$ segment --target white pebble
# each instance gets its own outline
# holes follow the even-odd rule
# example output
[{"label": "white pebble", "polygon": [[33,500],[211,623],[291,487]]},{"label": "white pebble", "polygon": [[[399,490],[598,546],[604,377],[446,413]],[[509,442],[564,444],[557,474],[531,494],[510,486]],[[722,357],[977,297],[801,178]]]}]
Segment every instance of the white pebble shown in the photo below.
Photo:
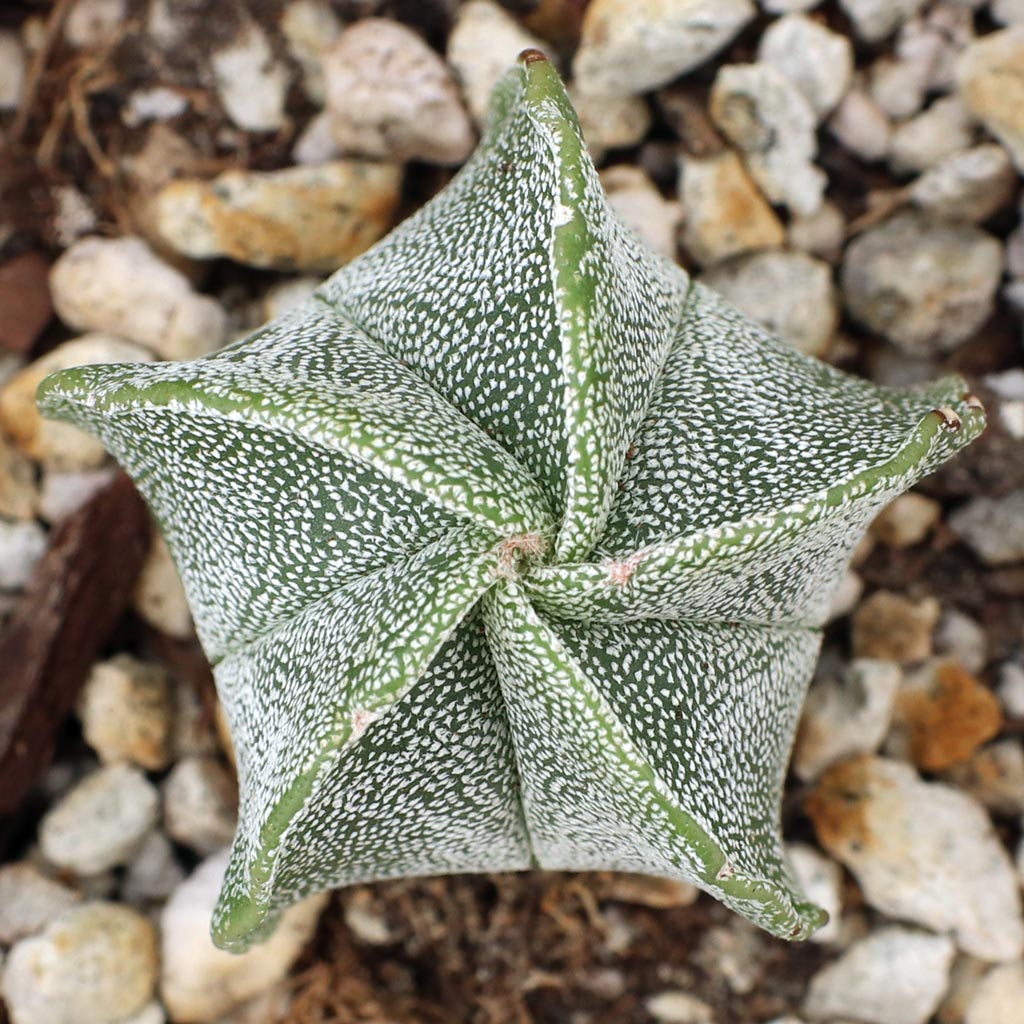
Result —
[{"label": "white pebble", "polygon": [[820,121],[836,106],[851,84],[853,72],[853,48],[848,38],[801,14],[791,14],[775,22],[766,29],[759,44],[758,60],[773,66],[787,76],[806,98]]},{"label": "white pebble", "polygon": [[271,938],[240,955],[215,948],[210,937],[211,918],[227,865],[228,854],[226,850],[203,862],[175,891],[163,910],[160,921],[162,961],[161,991],[171,1019],[178,1021],[210,1021],[266,991],[284,976],[311,936],[328,896],[322,893],[287,908]]},{"label": "white pebble", "polygon": [[310,119],[296,140],[291,152],[292,159],[295,164],[306,166],[328,163],[339,158],[341,154],[334,137],[330,114],[326,111],[321,111]]},{"label": "white pebble", "polygon": [[45,533],[36,521],[14,522],[0,519],[0,590],[20,590],[29,582],[37,564],[42,557],[47,547],[47,539]]},{"label": "white pebble", "polygon": [[593,160],[599,164],[608,149],[625,148],[637,145],[644,139],[651,125],[651,111],[644,97],[624,97],[620,98],[598,97],[581,92],[570,83],[569,94],[579,119],[581,129]]},{"label": "white pebble", "polygon": [[21,42],[16,33],[5,30],[0,32],[0,110],[13,110],[17,108],[21,99],[26,69],[26,58]]},{"label": "white pebble", "polygon": [[1018,662],[1007,661],[1000,668],[997,692],[1000,700],[1007,713],[1015,717],[1024,717],[1024,665]]},{"label": "white pebble", "polygon": [[126,764],[120,763],[100,768],[81,781],[47,812],[40,825],[39,838],[42,853],[51,863],[83,875],[94,875],[129,861],[155,822],[158,810],[158,793],[139,770]]},{"label": "white pebble", "polygon": [[112,481],[115,474],[113,467],[104,467],[99,469],[70,471],[44,470],[39,495],[39,515],[46,523],[55,524],[72,515]]},{"label": "white pebble", "polygon": [[682,218],[682,209],[678,202],[666,200],[646,173],[638,167],[623,164],[610,167],[601,172],[601,180],[611,206],[625,224],[639,236],[657,253],[670,259],[675,257],[677,232]]},{"label": "white pebble", "polygon": [[275,58],[266,35],[255,22],[247,22],[233,41],[213,53],[211,60],[217,92],[227,114],[234,124],[244,130],[257,132],[276,131],[285,125],[285,103],[290,77],[287,67]]},{"label": "white pebble", "polygon": [[846,234],[846,222],[840,209],[833,203],[826,200],[821,205],[817,212],[807,217],[794,216],[790,221],[787,231],[787,240],[790,246],[831,262],[837,261],[841,254]]},{"label": "white pebble", "polygon": [[888,153],[892,130],[890,118],[874,99],[863,89],[855,87],[848,91],[829,120],[828,129],[846,149],[865,161],[872,162],[881,160]]},{"label": "white pebble", "polygon": [[818,972],[811,981],[804,1008],[806,1015],[814,1020],[849,1018],[869,1024],[926,1024],[938,1007],[947,988],[955,949],[948,937],[897,927],[886,927],[853,944],[841,957]]},{"label": "white pebble", "polygon": [[999,498],[975,497],[950,517],[949,524],[952,531],[959,535],[985,565],[995,567],[1017,563],[1024,561],[1024,487]]},{"label": "white pebble", "polygon": [[811,941],[819,943],[835,943],[840,937],[842,901],[842,869],[810,845],[803,843],[789,843],[787,847],[787,852],[799,885],[810,901],[823,908],[829,915],[829,921],[811,936]]},{"label": "white pebble", "polygon": [[224,767],[214,757],[189,757],[177,762],[162,786],[165,829],[171,838],[203,855],[209,855],[222,849],[230,843],[234,835],[237,818],[237,798],[233,781]]},{"label": "white pebble", "polygon": [[709,1005],[691,994],[683,991],[667,990],[644,999],[644,1004],[649,1014],[657,1021],[667,1024],[714,1024],[713,1010]]},{"label": "white pebble", "polygon": [[165,835],[155,828],[149,834],[127,867],[121,892],[121,898],[130,905],[145,906],[151,903],[165,901],[185,878],[185,873],[177,861],[173,848]]},{"label": "white pebble", "polygon": [[167,635],[180,639],[190,639],[194,631],[189,605],[179,574],[165,540],[159,535],[154,535],[135,588],[132,600],[133,610],[146,622]]},{"label": "white pebble", "polygon": [[446,64],[415,32],[395,21],[379,18],[366,18],[345,29],[325,55],[323,67],[333,136],[341,153],[395,161],[419,160],[450,166],[464,162],[477,141],[470,118],[461,101],[457,82]]},{"label": "white pebble", "polygon": [[78,0],[71,7],[64,22],[64,37],[69,46],[78,49],[99,47],[113,40],[124,24],[126,17],[126,0]]},{"label": "white pebble", "polygon": [[124,906],[94,902],[72,908],[46,928],[42,934],[20,941],[12,948],[3,972],[3,991],[12,1024],[120,1024],[146,1007],[152,996],[157,970],[156,938],[153,927],[143,916]]},{"label": "white pebble", "polygon": [[853,24],[856,33],[863,39],[870,42],[880,41],[894,32],[923,6],[925,0],[840,0],[840,5],[846,12]]},{"label": "white pebble", "polygon": [[753,17],[756,9],[750,0],[592,0],[585,13],[580,42],[573,65],[575,80],[580,90],[600,95],[621,96],[643,93],[669,82],[703,63],[728,44]]},{"label": "white pebble", "polygon": [[973,130],[969,116],[958,96],[939,98],[923,112],[896,127],[889,142],[889,163],[894,173],[901,174],[922,172],[954,154],[970,147],[973,141]]},{"label": "white pebble", "polygon": [[325,55],[342,29],[342,25],[327,0],[290,0],[281,15],[280,24],[289,53],[301,68],[303,88],[310,100],[319,107],[324,105],[326,98],[323,65]]},{"label": "white pebble", "polygon": [[964,1018],[964,1024],[1019,1024],[1024,1006],[1024,963],[1018,962],[1003,965],[993,968],[980,983],[969,1003]]},{"label": "white pebble", "polygon": [[32,863],[18,862],[0,866],[0,945],[7,945],[36,933],[79,901],[81,896],[72,889],[45,876]]},{"label": "white pebble", "polygon": [[50,283],[56,310],[65,322],[76,329],[112,333],[144,346],[164,359],[189,359],[208,354],[224,342],[227,316],[214,299],[196,293],[185,276],[158,257],[140,238],[126,237],[111,239],[89,237],[76,242],[58,259],[51,272]]},{"label": "white pebble", "polygon": [[919,207],[942,219],[966,221],[976,223],[986,219],[1012,199],[1017,183],[1017,175],[1004,147],[994,144],[984,144],[945,157],[914,181],[910,187],[910,199]]},{"label": "white pebble", "polygon": [[813,214],[821,205],[826,176],[813,162],[817,147],[815,131],[817,119],[807,100],[785,75],[770,64],[725,64],[717,73],[710,95],[710,113],[717,126],[744,154],[746,166],[766,196],[773,202],[786,205],[794,213],[806,216]]}]

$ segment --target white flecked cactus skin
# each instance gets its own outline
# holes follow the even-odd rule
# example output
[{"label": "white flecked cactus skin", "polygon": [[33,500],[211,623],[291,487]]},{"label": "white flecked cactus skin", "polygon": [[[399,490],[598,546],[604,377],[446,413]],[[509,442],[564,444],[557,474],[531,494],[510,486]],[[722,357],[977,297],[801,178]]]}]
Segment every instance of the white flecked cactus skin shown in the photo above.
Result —
[{"label": "white flecked cactus skin", "polygon": [[641,244],[609,212],[557,72],[530,52],[496,90],[489,136],[450,187],[375,248],[331,278],[312,301],[224,351],[194,362],[83,367],[52,376],[39,390],[42,409],[95,432],[131,473],[156,514],[178,563],[236,742],[241,788],[240,822],[213,929],[217,943],[238,950],[268,933],[281,909],[308,893],[361,881],[410,875],[524,869],[623,869],[689,880],[778,936],[805,938],[824,918],[797,890],[782,848],[779,805],[786,763],[824,617],[850,554],[876,511],[980,433],[984,414],[957,377],[911,393],[885,390],[808,359],[772,338]]}]

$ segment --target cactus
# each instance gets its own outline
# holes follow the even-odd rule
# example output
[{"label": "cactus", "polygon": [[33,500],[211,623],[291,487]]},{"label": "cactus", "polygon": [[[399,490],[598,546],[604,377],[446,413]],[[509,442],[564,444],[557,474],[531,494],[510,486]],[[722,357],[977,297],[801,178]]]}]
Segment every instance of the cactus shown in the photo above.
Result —
[{"label": "cactus", "polygon": [[644,247],[610,212],[560,79],[541,54],[529,50],[496,88],[487,138],[450,186],[378,245],[329,279],[308,303],[217,354],[191,362],[80,367],[54,375],[40,387],[41,409],[96,433],[137,481],[174,552],[235,741],[241,789],[240,821],[212,930],[219,945],[238,950],[268,934],[283,907],[316,890],[409,875],[530,869],[625,870],[688,880],[778,936],[805,938],[825,917],[799,893],[782,847],[779,804],[789,750],[828,608],[853,549],[876,511],[979,434],[984,414],[957,377],[908,393],[878,387],[801,356]]}]

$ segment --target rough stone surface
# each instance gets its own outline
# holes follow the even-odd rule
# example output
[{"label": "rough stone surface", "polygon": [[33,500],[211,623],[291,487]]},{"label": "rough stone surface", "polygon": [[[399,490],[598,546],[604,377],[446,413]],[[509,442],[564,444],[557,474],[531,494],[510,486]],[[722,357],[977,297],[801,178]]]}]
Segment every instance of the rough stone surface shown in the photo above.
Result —
[{"label": "rough stone surface", "polygon": [[965,49],[958,64],[958,78],[963,98],[969,110],[1010,152],[1019,170],[1024,171],[1024,23],[984,36]]},{"label": "rough stone surface", "polygon": [[280,25],[289,54],[301,68],[303,89],[311,101],[318,106],[323,106],[326,100],[326,92],[323,66],[326,54],[342,29],[342,24],[332,9],[328,0],[289,0],[281,15]]},{"label": "rough stone surface", "polygon": [[38,511],[40,518],[51,524],[56,524],[71,516],[108,485],[114,478],[116,470],[111,464],[97,469],[72,471],[44,470],[39,491]]},{"label": "rough stone surface", "polygon": [[854,873],[868,903],[883,913],[943,932],[951,932],[962,950],[983,960],[1004,961],[1020,957],[1024,945],[1019,886],[1013,867],[983,808],[970,797],[944,784],[922,782],[910,765],[866,755],[842,763],[828,770],[804,805],[824,848]]},{"label": "rough stone surface", "polygon": [[1009,202],[1016,188],[1017,176],[1004,148],[995,144],[985,144],[951,155],[930,168],[911,184],[909,195],[914,204],[926,212],[938,218],[976,223],[983,221]]},{"label": "rough stone surface", "polygon": [[807,843],[789,843],[786,848],[799,885],[811,901],[825,910],[829,915],[829,921],[811,936],[811,941],[824,944],[835,943],[840,937],[843,881],[841,868]]},{"label": "rough stone surface", "polygon": [[730,303],[802,352],[820,357],[828,350],[838,322],[839,313],[830,266],[804,253],[780,250],[758,252],[737,257],[702,274],[701,281],[724,296]]},{"label": "rough stone surface", "polygon": [[7,945],[36,933],[79,901],[81,896],[72,889],[45,876],[32,863],[18,862],[0,866],[0,945]]},{"label": "rough stone surface", "polygon": [[886,114],[898,122],[906,121],[918,113],[924,104],[930,73],[930,65],[919,61],[906,60],[887,54],[875,60],[868,70],[867,78],[869,91],[873,99]]},{"label": "rough stone surface", "polygon": [[829,130],[846,149],[865,161],[873,162],[883,159],[888,152],[892,133],[892,125],[886,113],[873,98],[863,88],[855,87],[847,92],[828,122]]},{"label": "rough stone surface", "polygon": [[88,334],[58,346],[17,373],[0,388],[0,425],[23,453],[51,469],[72,471],[94,469],[108,459],[105,449],[94,437],[65,423],[43,419],[34,400],[39,385],[49,374],[69,367],[94,363],[147,361],[153,358],[148,351],[126,341],[105,334]]},{"label": "rough stone surface", "polygon": [[896,697],[892,729],[885,749],[890,755],[908,759],[925,771],[936,772],[967,761],[980,746],[997,735],[1002,725],[1002,712],[997,698],[956,659],[932,659],[907,675]]},{"label": "rough stone surface", "polygon": [[1002,704],[1007,713],[1016,717],[1024,717],[1024,665],[1018,662],[1010,661],[1003,664],[1000,669],[997,693]]},{"label": "rough stone surface", "polygon": [[682,243],[689,254],[701,265],[711,265],[745,252],[780,246],[786,237],[782,224],[747,173],[735,151],[727,150],[708,157],[681,157],[678,192],[684,211]]},{"label": "rough stone surface", "polygon": [[801,14],[790,14],[769,26],[762,37],[758,51],[758,60],[776,67],[793,82],[808,101],[819,121],[835,107],[851,84],[853,72],[853,48],[848,38]]},{"label": "rough stone surface", "polygon": [[167,635],[180,639],[187,639],[193,635],[194,628],[186,595],[178,572],[163,536],[154,535],[150,548],[137,581],[132,603],[133,610],[145,621]]},{"label": "rough stone surface", "polygon": [[940,518],[943,509],[938,502],[917,492],[911,492],[898,497],[877,516],[870,528],[872,534],[885,545],[897,549],[904,549],[920,543],[925,540]]},{"label": "rough stone surface", "polygon": [[234,834],[237,818],[237,799],[234,784],[226,769],[214,757],[187,757],[177,763],[162,785],[165,828],[171,838],[203,855],[210,855],[230,844]]},{"label": "rough stone surface", "polygon": [[161,190],[155,200],[156,228],[167,245],[184,255],[203,260],[223,255],[250,266],[286,270],[331,271],[363,252],[389,228],[398,203],[401,171],[395,164],[360,161],[335,161],[330,163],[266,172],[227,171],[212,181],[186,180],[172,182]]},{"label": "rough stone surface", "polygon": [[234,40],[214,52],[211,61],[217,93],[226,113],[233,123],[243,130],[258,132],[276,131],[285,125],[285,102],[290,81],[287,65],[275,58],[268,37],[256,23],[251,21],[246,23]]},{"label": "rough stone surface", "polygon": [[974,226],[934,222],[917,213],[904,212],[866,231],[849,245],[843,261],[841,279],[844,298],[853,317],[909,354],[930,355],[951,350],[972,336],[990,314],[1002,272],[1002,248],[997,240]]},{"label": "rough stone surface", "polygon": [[1024,561],[1024,489],[1018,489],[1005,496],[997,498],[976,497],[950,517],[949,525],[985,565],[1000,566]]},{"label": "rough stone surface", "polygon": [[478,126],[485,125],[492,88],[506,72],[516,55],[526,48],[549,49],[544,42],[527,31],[505,10],[492,0],[470,0],[460,6],[455,24],[448,38],[447,58],[461,83],[466,104]]},{"label": "rough stone surface", "polygon": [[969,793],[996,814],[1014,818],[1024,815],[1024,748],[1019,737],[1008,737],[992,743],[974,754],[970,761],[956,767],[947,773],[947,777],[959,787]]},{"label": "rough stone surface", "polygon": [[599,163],[608,149],[627,148],[638,144],[644,139],[651,125],[651,111],[645,99],[637,96],[616,98],[596,96],[580,92],[577,88],[570,86],[569,92],[580,122],[580,126],[592,158]]},{"label": "rough stone surface", "polygon": [[26,58],[21,42],[15,33],[10,31],[0,31],[0,110],[13,110],[17,108],[21,98],[26,68]]},{"label": "rough stone surface", "polygon": [[938,99],[924,111],[898,125],[893,131],[889,144],[888,160],[893,171],[900,175],[920,173],[971,147],[975,137],[968,112],[957,95]]},{"label": "rough stone surface", "polygon": [[852,644],[854,657],[875,658],[902,663],[909,663],[926,659],[932,654],[932,635],[939,618],[940,610],[938,602],[930,597],[917,602],[891,591],[877,591],[861,604],[853,617]]},{"label": "rough stone surface", "polygon": [[817,211],[821,204],[827,177],[813,162],[817,147],[815,134],[816,116],[810,105],[798,88],[775,67],[762,63],[725,65],[719,69],[711,90],[710,113],[718,128],[743,152],[747,168],[761,189],[772,202],[786,205],[793,213],[807,216]]},{"label": "rough stone surface", "polygon": [[787,230],[787,242],[793,248],[817,256],[831,263],[837,262],[841,255],[846,233],[846,222],[842,211],[833,203],[826,200],[821,205],[817,212],[807,217],[791,217]]},{"label": "rough stone surface", "polygon": [[157,971],[157,952],[154,928],[145,918],[127,907],[93,901],[71,909],[50,924],[41,935],[20,941],[12,948],[3,972],[3,990],[12,1024],[121,1024],[150,1002]]},{"label": "rough stone surface", "polygon": [[950,655],[958,659],[970,672],[980,673],[988,663],[988,641],[986,631],[976,620],[953,608],[947,608],[943,613],[934,636],[934,645],[937,653]]},{"label": "rough stone surface", "polygon": [[328,899],[327,893],[312,897],[286,909],[272,937],[242,954],[233,954],[215,948],[209,936],[211,917],[227,863],[227,850],[203,862],[175,891],[162,911],[160,922],[162,960],[161,993],[171,1018],[178,1022],[200,1022],[211,1021],[270,988],[283,977],[312,935],[320,913]]},{"label": "rough stone surface", "polygon": [[121,898],[129,904],[144,907],[152,903],[165,901],[185,878],[185,873],[177,861],[172,847],[166,836],[155,828],[146,838],[128,866],[121,890]]},{"label": "rough stone surface", "polygon": [[877,42],[892,34],[905,22],[920,10],[926,0],[840,0],[840,5],[849,17],[858,35],[867,42]]},{"label": "rough stone surface", "polygon": [[1024,963],[1018,962],[1003,965],[993,968],[980,983],[966,1010],[963,1024],[1019,1024],[1024,1003]]},{"label": "rough stone surface", "polygon": [[946,991],[955,948],[948,937],[897,927],[886,927],[875,932],[851,946],[841,957],[818,972],[811,981],[804,1009],[810,1019],[832,1021],[842,1017],[873,1024],[927,1024]]},{"label": "rough stone surface", "polygon": [[58,260],[51,271],[50,284],[56,310],[65,323],[78,330],[108,333],[132,341],[167,359],[189,359],[207,354],[224,343],[227,316],[214,299],[196,293],[185,276],[160,258],[140,238],[126,237],[107,239],[91,236],[74,243]]},{"label": "rough stone surface", "polygon": [[463,163],[475,145],[475,134],[468,114],[461,101],[458,85],[447,65],[416,33],[395,21],[368,17],[345,28],[325,56],[323,66],[327,95],[327,108],[335,141],[341,153],[397,161],[416,159],[447,165]]},{"label": "rough stone surface", "polygon": [[601,180],[611,205],[623,222],[644,240],[651,249],[672,260],[676,251],[676,239],[683,212],[679,203],[665,199],[650,178],[643,170],[632,165],[612,166],[601,172]]},{"label": "rough stone surface", "polygon": [[620,96],[646,92],[670,81],[701,64],[731,41],[754,16],[755,8],[751,0],[592,0],[585,13],[580,44],[573,66],[575,79],[581,90],[603,95]]},{"label": "rough stone surface", "polygon": [[42,853],[51,863],[83,875],[93,875],[130,861],[156,820],[158,808],[158,793],[137,768],[121,763],[101,768],[86,777],[52,807],[40,823],[39,838]]},{"label": "rough stone surface", "polygon": [[163,770],[169,763],[169,742],[172,725],[171,693],[166,673],[160,665],[141,661],[130,655],[122,654],[94,666],[84,687],[79,704],[79,713],[85,738],[103,763],[127,761],[150,770]]},{"label": "rough stone surface", "polygon": [[20,590],[29,582],[35,568],[47,548],[46,534],[35,521],[15,522],[0,519],[0,590]]}]

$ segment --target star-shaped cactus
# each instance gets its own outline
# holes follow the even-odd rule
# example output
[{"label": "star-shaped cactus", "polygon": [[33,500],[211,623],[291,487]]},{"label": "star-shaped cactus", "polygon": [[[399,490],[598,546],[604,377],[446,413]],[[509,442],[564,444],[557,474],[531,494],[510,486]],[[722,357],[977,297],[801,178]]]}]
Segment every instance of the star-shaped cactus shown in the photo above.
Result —
[{"label": "star-shaped cactus", "polygon": [[909,393],[881,389],[806,358],[771,337],[634,238],[610,213],[557,71],[531,50],[496,89],[488,137],[452,185],[375,248],[331,278],[310,302],[226,350],[194,362],[81,367],[52,376],[39,391],[43,410],[94,431],[132,474],[156,514],[178,563],[236,743],[241,789],[240,821],[213,929],[218,944],[237,949],[267,933],[281,909],[310,892],[361,881],[419,874],[529,869],[620,869],[689,880],[778,936],[806,937],[824,918],[796,888],[781,842],[779,805],[788,753],[828,607],[851,551],[876,511],[980,432],[984,415],[957,378]]}]

